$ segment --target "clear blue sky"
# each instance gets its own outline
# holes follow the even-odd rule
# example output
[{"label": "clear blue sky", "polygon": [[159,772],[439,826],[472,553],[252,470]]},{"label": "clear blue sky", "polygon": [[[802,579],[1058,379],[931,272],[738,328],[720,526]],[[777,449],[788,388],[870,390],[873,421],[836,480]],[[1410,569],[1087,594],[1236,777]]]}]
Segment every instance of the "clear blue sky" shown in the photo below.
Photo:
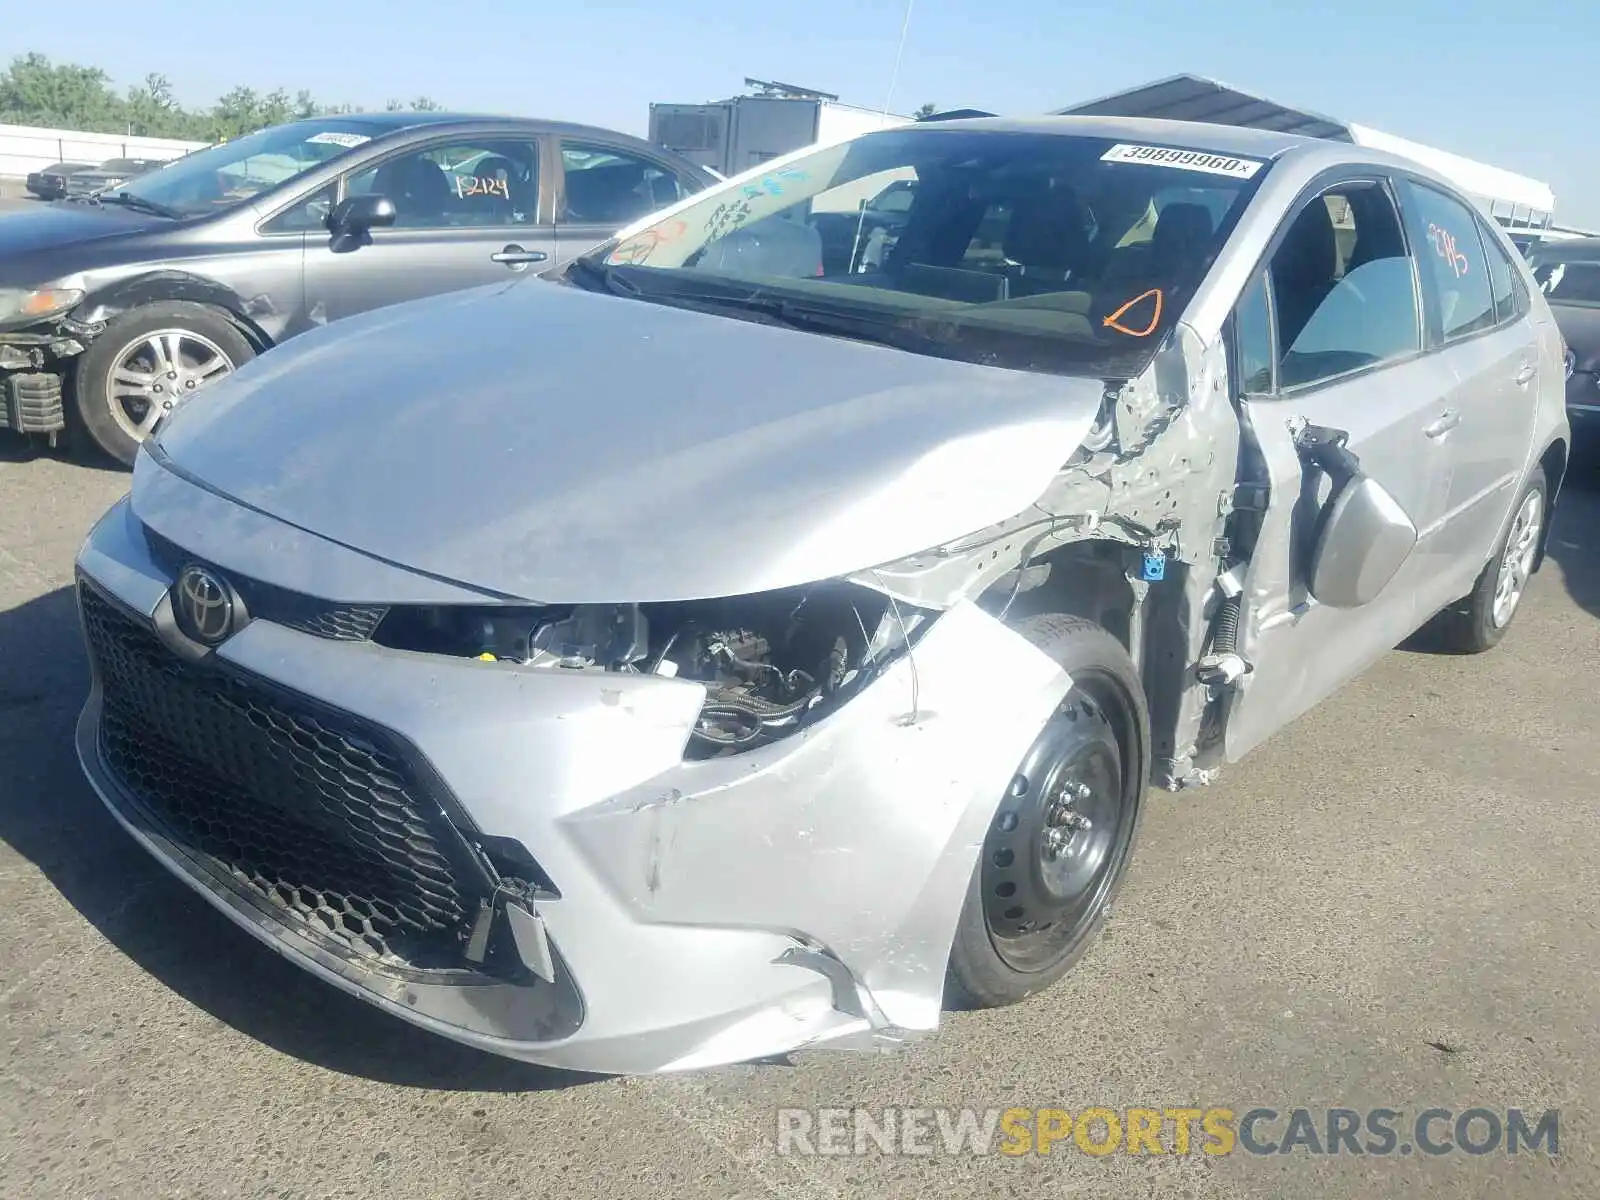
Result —
[{"label": "clear blue sky", "polygon": [[[1592,0],[1349,0],[1291,11],[1289,0],[916,0],[893,106],[904,112],[926,101],[1012,113],[1038,112],[1172,74],[1190,72],[1535,176],[1555,187],[1561,219],[1600,228],[1600,3]],[[452,108],[565,118],[644,133],[650,101],[704,101],[737,93],[746,75],[811,86],[875,108],[886,101],[904,9],[903,0],[818,0],[735,4],[708,0],[590,0],[567,4],[522,0],[480,0],[422,5],[412,0],[271,0],[265,4],[201,4],[197,0],[81,1],[68,7],[10,0],[0,38],[0,55],[30,51],[102,67],[122,86],[153,70],[168,74],[184,103],[206,104],[232,85],[310,90],[321,100],[381,106],[386,99],[426,94]]]}]

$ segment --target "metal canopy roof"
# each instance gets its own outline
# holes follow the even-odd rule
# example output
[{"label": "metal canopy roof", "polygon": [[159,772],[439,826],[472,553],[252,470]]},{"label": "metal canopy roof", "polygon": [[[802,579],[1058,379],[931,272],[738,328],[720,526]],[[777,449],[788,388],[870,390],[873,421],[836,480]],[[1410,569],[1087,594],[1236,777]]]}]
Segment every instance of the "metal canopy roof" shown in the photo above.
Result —
[{"label": "metal canopy roof", "polygon": [[1278,103],[1205,77],[1181,74],[1058,110],[1054,115],[1139,117],[1243,126],[1361,145],[1406,156],[1439,172],[1475,197],[1501,223],[1519,226],[1548,224],[1556,200],[1547,183],[1362,126]]},{"label": "metal canopy roof", "polygon": [[1247,126],[1312,137],[1349,142],[1354,140],[1346,124],[1318,114],[1291,108],[1204,77],[1189,75],[1178,75],[1056,111],[1058,115],[1097,115],[1143,117]]}]

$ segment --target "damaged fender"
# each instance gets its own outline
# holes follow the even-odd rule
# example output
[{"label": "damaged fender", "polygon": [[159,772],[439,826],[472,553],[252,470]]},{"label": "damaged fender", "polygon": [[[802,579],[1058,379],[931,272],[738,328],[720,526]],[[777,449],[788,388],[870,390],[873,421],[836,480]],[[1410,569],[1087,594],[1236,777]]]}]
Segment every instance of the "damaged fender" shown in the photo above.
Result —
[{"label": "damaged fender", "polygon": [[708,761],[676,774],[682,785],[668,791],[646,784],[564,818],[565,831],[636,918],[644,922],[726,927],[731,895],[746,927],[781,931],[843,963],[889,1025],[910,1030],[930,1030],[938,1024],[950,941],[985,832],[1015,765],[1071,685],[1061,668],[1016,633],[969,603],[959,603],[942,616],[908,654],[831,719],[786,740],[746,754]]}]

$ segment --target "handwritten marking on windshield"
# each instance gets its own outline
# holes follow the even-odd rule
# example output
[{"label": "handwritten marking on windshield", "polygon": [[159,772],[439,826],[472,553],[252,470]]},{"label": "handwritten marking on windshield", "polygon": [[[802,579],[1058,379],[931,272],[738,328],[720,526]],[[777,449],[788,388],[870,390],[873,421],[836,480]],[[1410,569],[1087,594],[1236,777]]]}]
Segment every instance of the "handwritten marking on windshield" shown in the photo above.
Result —
[{"label": "handwritten marking on windshield", "polygon": [[741,192],[746,198],[755,199],[765,195],[782,196],[785,182],[800,182],[807,178],[807,172],[792,168],[788,168],[763,176],[755,183],[742,185]]},{"label": "handwritten marking on windshield", "polygon": [[[1126,335],[1136,337],[1146,337],[1153,333],[1160,321],[1163,305],[1163,294],[1160,288],[1152,288],[1128,301],[1103,319],[1103,325]],[[1122,318],[1136,306],[1153,297],[1153,312],[1147,325],[1142,329],[1136,329],[1122,323]]]},{"label": "handwritten marking on windshield", "polygon": [[686,222],[674,220],[647,229],[628,241],[618,246],[608,257],[607,262],[611,265],[642,265],[660,244],[680,238],[687,230]]},{"label": "handwritten marking on windshield", "polygon": [[454,180],[457,198],[466,198],[474,196],[498,196],[509,199],[509,182],[503,178],[455,175]]}]

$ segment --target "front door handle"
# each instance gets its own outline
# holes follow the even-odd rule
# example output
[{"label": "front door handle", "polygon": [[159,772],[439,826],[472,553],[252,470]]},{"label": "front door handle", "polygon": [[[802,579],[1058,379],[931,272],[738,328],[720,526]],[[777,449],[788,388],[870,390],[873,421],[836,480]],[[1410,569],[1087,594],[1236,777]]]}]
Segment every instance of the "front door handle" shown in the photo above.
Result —
[{"label": "front door handle", "polygon": [[501,250],[490,255],[491,261],[509,266],[513,268],[546,261],[549,257],[546,252],[534,250],[530,251],[516,244],[509,244]]},{"label": "front door handle", "polygon": [[1425,427],[1423,431],[1426,437],[1433,439],[1438,439],[1453,430],[1460,424],[1461,416],[1459,410],[1451,409],[1446,409],[1438,418]]},{"label": "front door handle", "polygon": [[1526,386],[1533,379],[1537,372],[1536,364],[1531,363],[1525,363],[1519,370],[1515,377],[1515,382],[1517,386],[1522,387]]}]

